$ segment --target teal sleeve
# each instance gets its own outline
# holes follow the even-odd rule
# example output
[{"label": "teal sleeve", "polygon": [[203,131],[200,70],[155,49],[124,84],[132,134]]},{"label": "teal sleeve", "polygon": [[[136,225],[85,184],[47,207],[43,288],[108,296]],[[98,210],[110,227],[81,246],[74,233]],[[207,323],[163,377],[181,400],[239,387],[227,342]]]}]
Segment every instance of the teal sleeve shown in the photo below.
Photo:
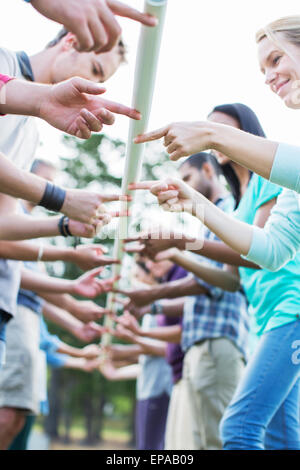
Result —
[{"label": "teal sleeve", "polygon": [[253,234],[251,246],[247,256],[242,257],[257,264],[263,268],[273,271],[277,271],[294,258],[300,249],[300,214],[298,197],[294,191],[285,190],[279,198],[264,228],[253,226]]},{"label": "teal sleeve", "polygon": [[286,144],[279,144],[274,160],[270,176],[270,181],[277,184],[282,186],[293,190],[299,193],[300,191],[300,147]]}]

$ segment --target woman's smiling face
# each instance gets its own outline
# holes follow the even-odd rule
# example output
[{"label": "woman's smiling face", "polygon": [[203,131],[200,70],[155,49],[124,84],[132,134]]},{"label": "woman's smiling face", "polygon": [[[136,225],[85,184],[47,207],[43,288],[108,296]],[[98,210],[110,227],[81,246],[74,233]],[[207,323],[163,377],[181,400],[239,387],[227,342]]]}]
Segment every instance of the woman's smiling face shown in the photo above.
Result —
[{"label": "woman's smiling face", "polygon": [[280,45],[276,44],[265,36],[259,43],[258,48],[258,52],[260,67],[262,72],[265,76],[265,82],[273,92],[277,94],[284,102],[287,107],[296,109],[300,108],[300,48],[287,40],[282,33],[275,33]]}]

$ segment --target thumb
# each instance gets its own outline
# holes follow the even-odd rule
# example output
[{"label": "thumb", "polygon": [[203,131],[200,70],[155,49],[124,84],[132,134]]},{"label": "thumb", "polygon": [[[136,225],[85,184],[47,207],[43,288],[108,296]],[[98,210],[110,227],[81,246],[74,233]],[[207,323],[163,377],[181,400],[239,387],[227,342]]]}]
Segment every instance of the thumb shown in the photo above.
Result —
[{"label": "thumb", "polygon": [[92,82],[82,78],[76,77],[72,79],[71,78],[72,83],[75,87],[80,93],[84,93],[96,95],[102,94],[106,92],[106,89],[97,83]]}]

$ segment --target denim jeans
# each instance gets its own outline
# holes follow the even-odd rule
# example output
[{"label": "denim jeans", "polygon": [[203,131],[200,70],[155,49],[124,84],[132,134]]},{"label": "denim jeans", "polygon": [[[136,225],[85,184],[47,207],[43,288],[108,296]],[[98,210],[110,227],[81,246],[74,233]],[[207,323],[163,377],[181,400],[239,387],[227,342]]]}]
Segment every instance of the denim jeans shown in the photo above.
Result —
[{"label": "denim jeans", "polygon": [[7,317],[0,309],[0,370],[3,365],[4,365],[5,361],[6,352],[5,337],[5,333],[7,321]]},{"label": "denim jeans", "polygon": [[247,366],[234,396],[222,419],[220,430],[224,449],[258,450],[292,449],[296,450],[300,449],[300,425],[299,421],[300,381],[300,321],[298,320],[269,331],[262,335],[254,353]]}]

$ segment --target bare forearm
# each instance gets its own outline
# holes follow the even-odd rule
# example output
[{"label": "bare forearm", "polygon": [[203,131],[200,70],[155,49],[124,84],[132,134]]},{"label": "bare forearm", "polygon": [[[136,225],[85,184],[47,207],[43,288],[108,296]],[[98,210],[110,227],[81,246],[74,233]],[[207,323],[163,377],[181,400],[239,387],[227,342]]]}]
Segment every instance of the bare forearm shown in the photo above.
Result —
[{"label": "bare forearm", "polygon": [[60,343],[57,351],[60,353],[69,355],[70,356],[77,358],[83,358],[82,349],[74,347],[71,346],[61,341]]},{"label": "bare forearm", "polygon": [[72,334],[75,335],[76,330],[83,324],[71,315],[70,313],[55,306],[46,302],[45,302],[43,306],[43,314],[45,318],[54,323],[58,325]]},{"label": "bare forearm", "polygon": [[238,220],[224,212],[207,199],[202,194],[194,192],[193,215],[200,220],[226,244],[234,250],[243,255],[246,255],[249,251],[252,242],[253,230],[252,226]]},{"label": "bare forearm", "polygon": [[[40,245],[21,241],[0,241],[0,257],[7,259],[12,259],[24,261],[36,261],[39,255]],[[62,248],[49,245],[47,246],[43,246],[43,253],[41,259],[43,261],[55,261],[59,260],[64,261],[68,261],[72,249],[68,248]]]},{"label": "bare forearm", "polygon": [[206,289],[198,284],[193,277],[188,277],[181,280],[169,282],[170,283],[164,283],[158,286],[154,286],[152,289],[152,295],[153,301],[161,299],[165,299],[169,298],[171,299],[176,298],[193,295],[198,295],[207,293]]},{"label": "bare forearm", "polygon": [[229,264],[235,266],[244,267],[248,267],[254,269],[259,269],[259,267],[253,263],[243,259],[240,254],[222,242],[217,241],[205,240],[203,246],[200,250],[195,250],[194,252],[210,259],[218,261],[225,264]]},{"label": "bare forearm", "polygon": [[158,327],[154,328],[148,331],[143,331],[142,336],[155,339],[162,341],[164,341],[170,343],[175,343],[179,344],[181,341],[182,328],[181,325],[170,325],[172,326]]},{"label": "bare forearm", "polygon": [[0,112],[4,114],[8,114],[29,115],[39,117],[40,113],[40,107],[42,102],[48,94],[51,87],[48,85],[33,83],[23,80],[13,79],[6,84],[4,89],[5,97],[4,103],[1,102],[0,107]]},{"label": "bare forearm", "polygon": [[233,292],[239,289],[240,285],[239,277],[231,273],[225,271],[219,268],[211,267],[193,260],[187,255],[183,253],[178,252],[172,257],[172,261],[186,269],[187,271],[191,272],[199,278],[210,284],[220,288],[227,291]]},{"label": "bare forearm", "polygon": [[134,340],[137,345],[141,346],[142,350],[143,350],[143,354],[157,356],[161,357],[165,357],[166,353],[166,346],[167,346],[165,342],[157,341],[156,340],[150,341],[141,337],[137,336],[136,336]]},{"label": "bare forearm", "polygon": [[136,359],[136,357],[143,353],[142,347],[139,345],[135,344],[133,345],[113,345],[113,360],[116,361],[128,360],[132,360]]},{"label": "bare forearm", "polygon": [[46,186],[46,181],[43,179],[33,174],[18,168],[7,158],[0,152],[0,182],[1,192],[16,198],[24,199],[38,204],[42,199]]},{"label": "bare forearm", "polygon": [[113,381],[124,380],[133,380],[137,378],[140,372],[140,366],[139,364],[135,364],[128,366],[123,367],[119,369],[113,368],[110,367],[107,371],[105,364],[99,368],[101,373],[109,380]]},{"label": "bare forearm", "polygon": [[212,149],[213,148],[221,152],[232,160],[251,170],[267,179],[269,179],[276,152],[279,144],[268,140],[264,138],[255,136],[229,126],[217,126],[216,128],[217,132],[214,138]]},{"label": "bare forearm", "polygon": [[42,292],[40,296],[48,302],[62,309],[67,311],[76,317],[77,317],[78,311],[78,304],[77,300],[70,295],[68,294],[56,294],[44,292]]},{"label": "bare forearm", "polygon": [[4,216],[6,217],[0,216],[0,239],[5,240],[23,240],[41,237],[55,236],[59,235],[58,222],[60,218],[52,217],[38,220],[25,215],[15,214],[16,215]]},{"label": "bare forearm", "polygon": [[37,293],[43,292],[62,293],[71,292],[73,285],[72,281],[61,279],[57,279],[40,273],[37,274],[24,268],[22,270],[21,283],[21,287],[25,289],[31,290]]}]

